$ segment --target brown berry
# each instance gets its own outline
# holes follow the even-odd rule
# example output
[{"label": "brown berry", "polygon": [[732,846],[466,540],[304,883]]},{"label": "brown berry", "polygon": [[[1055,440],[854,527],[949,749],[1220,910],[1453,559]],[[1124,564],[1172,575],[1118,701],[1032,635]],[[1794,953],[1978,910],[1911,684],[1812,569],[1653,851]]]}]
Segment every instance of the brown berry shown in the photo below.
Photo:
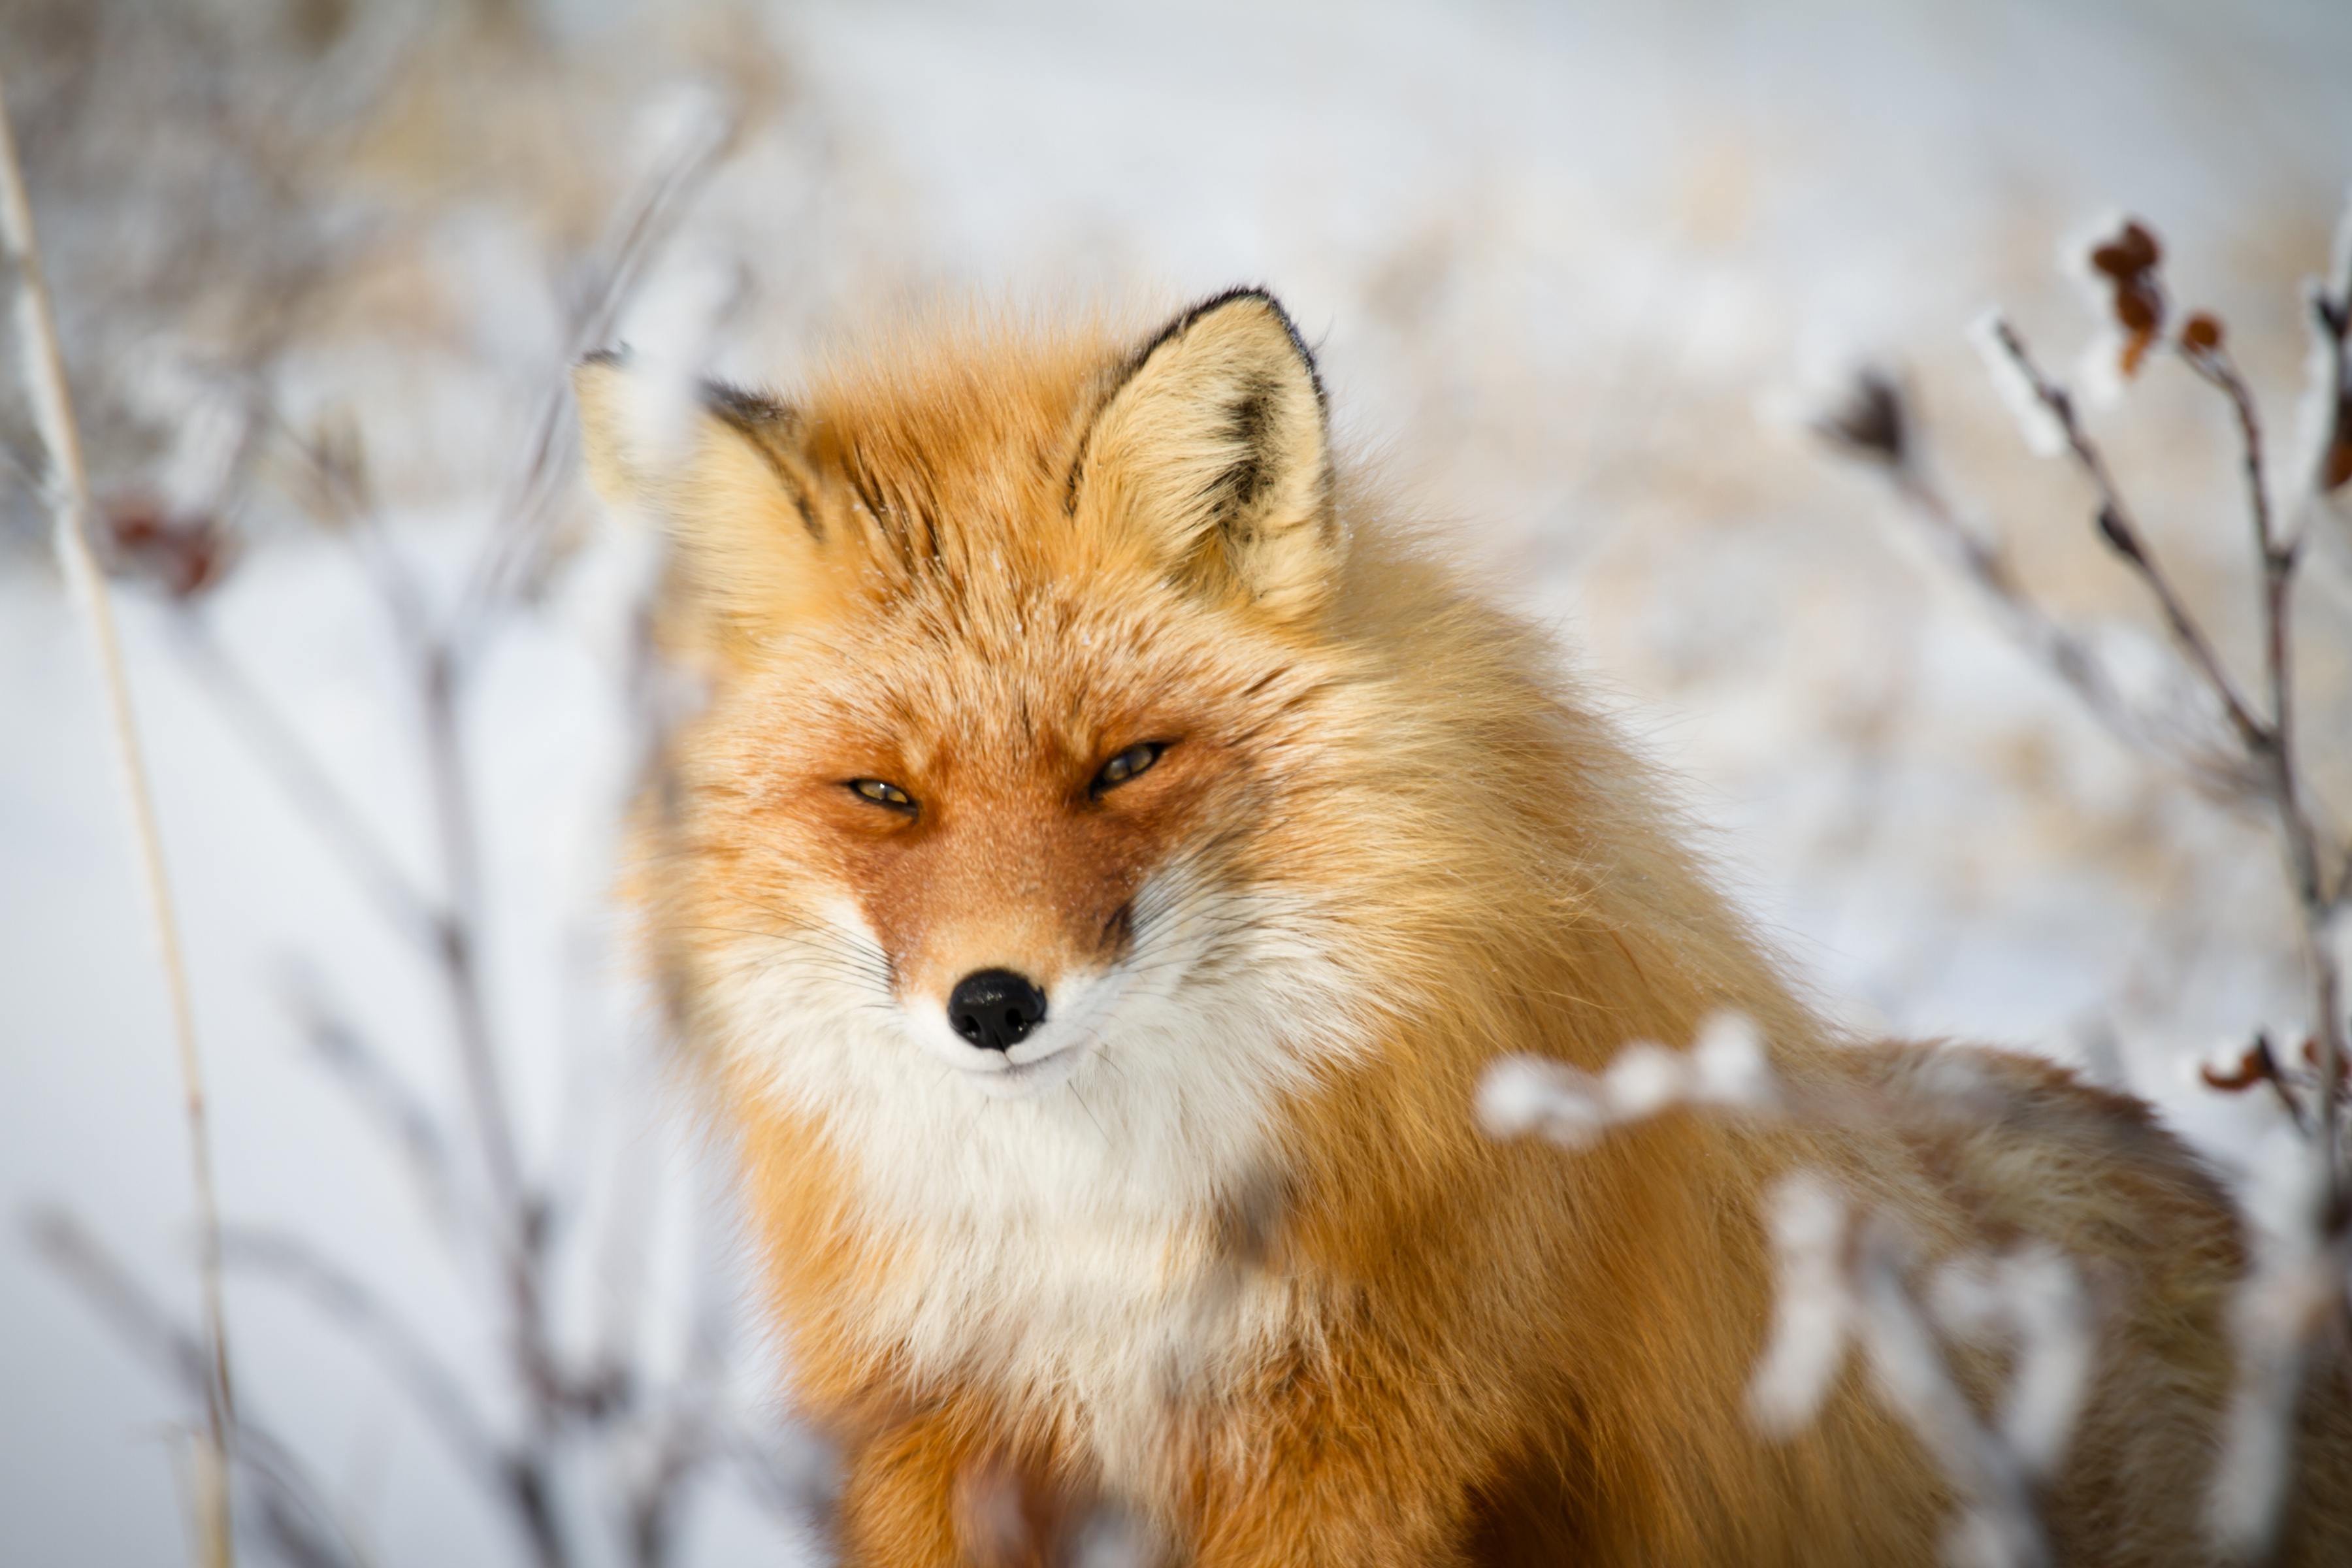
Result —
[{"label": "brown berry", "polygon": [[208,515],[173,515],[161,500],[142,493],[111,499],[101,510],[99,520],[110,566],[115,571],[149,581],[176,601],[190,599],[217,584],[233,563],[235,541],[217,519]]},{"label": "brown berry", "polygon": [[2230,1068],[2223,1070],[2208,1062],[2200,1068],[2200,1077],[2210,1088],[2227,1092],[2241,1092],[2262,1081],[2265,1076],[2262,1054],[2256,1047],[2248,1047]]},{"label": "brown berry", "polygon": [[1816,426],[1821,434],[1856,456],[1900,467],[1909,458],[1908,421],[1901,387],[1892,375],[1874,366],[1858,372],[1844,401]]}]

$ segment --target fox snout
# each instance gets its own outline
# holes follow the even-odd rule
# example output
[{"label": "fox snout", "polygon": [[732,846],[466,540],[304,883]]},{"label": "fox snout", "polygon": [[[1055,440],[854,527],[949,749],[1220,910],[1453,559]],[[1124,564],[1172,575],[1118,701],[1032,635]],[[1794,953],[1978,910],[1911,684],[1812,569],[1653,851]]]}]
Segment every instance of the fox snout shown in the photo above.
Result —
[{"label": "fox snout", "polygon": [[893,762],[906,805],[877,810],[854,791],[836,790],[842,833],[835,841],[855,924],[873,948],[905,1026],[939,1060],[987,1079],[1013,1073],[1034,1088],[1053,1075],[1024,1071],[1093,1042],[1121,994],[1136,935],[1135,900],[1181,831],[1181,798],[1156,773],[1108,802],[1087,792],[1091,759],[1080,758],[1084,772],[1051,758],[1036,763],[1017,752],[986,773]]},{"label": "fox snout", "polygon": [[947,1004],[950,1025],[957,1034],[979,1047],[1003,1052],[1027,1037],[1045,1018],[1048,1005],[1045,993],[1024,976],[1004,968],[982,970],[965,976],[952,990]]},{"label": "fox snout", "polygon": [[1097,913],[1100,901],[1127,902],[1123,878],[1108,889],[1071,869],[1055,887],[1020,889],[981,903],[957,895],[985,877],[936,876],[926,883],[927,900],[904,910],[875,909],[871,927],[892,978],[895,999],[918,1034],[961,1068],[992,1073],[1060,1051],[1082,1036],[1128,954],[1127,921]]}]

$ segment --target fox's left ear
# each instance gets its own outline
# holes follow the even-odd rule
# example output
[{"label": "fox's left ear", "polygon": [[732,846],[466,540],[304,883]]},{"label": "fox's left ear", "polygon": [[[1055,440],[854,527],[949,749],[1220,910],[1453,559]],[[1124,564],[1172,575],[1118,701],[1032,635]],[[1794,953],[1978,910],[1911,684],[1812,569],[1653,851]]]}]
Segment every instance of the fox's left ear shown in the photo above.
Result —
[{"label": "fox's left ear", "polygon": [[1305,619],[1320,607],[1336,576],[1341,547],[1335,510],[1325,399],[1312,359],[1286,312],[1267,292],[1244,289],[1209,300],[1175,320],[1137,356],[1090,426],[1071,478],[1071,503],[1079,526],[1133,531],[1180,578],[1207,590],[1238,589],[1278,619]]},{"label": "fox's left ear", "polygon": [[[825,506],[825,489],[802,447],[799,419],[789,408],[764,398],[705,382],[667,408],[650,405],[623,356],[604,353],[575,366],[573,377],[589,477],[609,503],[644,508],[662,519],[672,541],[673,608],[686,616],[670,631],[738,662],[788,628],[835,612],[856,597],[867,555],[851,523]],[[655,428],[663,415],[681,427],[667,432]]]}]

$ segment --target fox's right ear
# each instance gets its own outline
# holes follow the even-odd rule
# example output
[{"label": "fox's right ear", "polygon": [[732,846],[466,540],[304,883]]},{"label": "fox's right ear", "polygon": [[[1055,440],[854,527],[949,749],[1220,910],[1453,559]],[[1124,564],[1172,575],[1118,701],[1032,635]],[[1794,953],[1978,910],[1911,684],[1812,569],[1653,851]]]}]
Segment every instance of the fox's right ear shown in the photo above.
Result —
[{"label": "fox's right ear", "polygon": [[799,418],[782,404],[712,383],[700,384],[688,407],[665,409],[624,355],[603,352],[582,362],[572,372],[587,468],[595,488],[610,505],[640,509],[664,521],[675,544],[674,569],[688,605],[721,651],[737,657],[795,623],[823,613],[837,598],[841,563],[830,560],[816,473],[801,448]]}]

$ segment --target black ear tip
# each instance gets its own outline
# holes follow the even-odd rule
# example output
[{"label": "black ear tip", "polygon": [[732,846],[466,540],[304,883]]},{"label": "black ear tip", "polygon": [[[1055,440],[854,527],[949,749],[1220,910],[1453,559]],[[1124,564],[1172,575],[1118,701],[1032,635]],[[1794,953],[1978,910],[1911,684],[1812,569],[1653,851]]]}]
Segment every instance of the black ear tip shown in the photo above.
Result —
[{"label": "black ear tip", "polygon": [[741,426],[765,426],[790,419],[790,406],[774,397],[713,379],[704,379],[699,385],[700,399],[710,413],[730,423]]},{"label": "black ear tip", "polygon": [[1196,319],[1225,306],[1244,300],[1258,302],[1271,309],[1277,317],[1287,323],[1289,315],[1274,292],[1264,285],[1245,284],[1232,287],[1202,301],[1187,312],[1188,317]]},{"label": "black ear tip", "polygon": [[1307,371],[1319,405],[1328,400],[1315,355],[1291,315],[1272,290],[1264,285],[1249,284],[1234,286],[1199,302],[1180,314],[1139,351],[1133,363],[1139,365],[1153,351],[1212,314],[1242,302],[1256,303],[1269,310],[1282,328]]},{"label": "black ear tip", "polygon": [[1160,335],[1161,340],[1180,333],[1200,321],[1226,308],[1244,302],[1259,304],[1270,310],[1296,342],[1301,342],[1292,317],[1269,288],[1260,285],[1237,285],[1202,300],[1179,314]]},{"label": "black ear tip", "polygon": [[583,356],[580,363],[583,367],[591,365],[618,368],[626,367],[631,353],[625,344],[614,347],[595,350]]}]

